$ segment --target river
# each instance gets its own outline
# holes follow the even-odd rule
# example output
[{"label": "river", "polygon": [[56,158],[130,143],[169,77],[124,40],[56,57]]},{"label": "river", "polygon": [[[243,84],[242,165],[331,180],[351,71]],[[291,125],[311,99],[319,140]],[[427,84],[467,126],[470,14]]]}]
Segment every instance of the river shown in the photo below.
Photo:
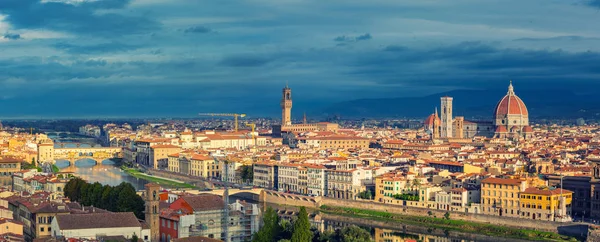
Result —
[{"label": "river", "polygon": [[[131,176],[123,171],[111,160],[104,160],[101,164],[97,164],[93,159],[82,159],[77,161],[72,166],[67,160],[56,160],[56,166],[63,172],[72,172],[77,176],[91,183],[98,182],[104,185],[116,186],[123,182],[127,182],[133,185],[136,190],[140,190],[144,189],[144,185],[148,183],[147,181]],[[88,138],[86,143],[78,143],[77,140],[70,137],[65,139],[55,136],[48,136],[55,141],[55,148],[68,148],[85,147],[100,146],[100,144],[91,142]]]}]

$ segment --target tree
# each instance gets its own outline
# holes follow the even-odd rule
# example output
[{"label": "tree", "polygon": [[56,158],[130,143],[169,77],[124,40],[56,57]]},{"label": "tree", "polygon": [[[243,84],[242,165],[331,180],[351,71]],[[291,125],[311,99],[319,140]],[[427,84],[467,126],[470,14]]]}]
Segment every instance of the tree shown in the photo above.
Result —
[{"label": "tree", "polygon": [[247,182],[251,183],[253,180],[253,167],[250,165],[244,165],[240,167],[241,171],[241,177],[243,181],[243,182]]},{"label": "tree", "polygon": [[131,239],[131,242],[138,242],[139,240],[138,236],[134,233]]},{"label": "tree", "polygon": [[340,242],[371,242],[371,234],[367,231],[357,226],[354,225],[343,228],[342,230],[338,230],[337,232],[339,239]]},{"label": "tree", "polygon": [[373,199],[373,194],[370,190],[366,190],[364,191],[359,193],[358,196],[359,198],[364,199]]},{"label": "tree", "polygon": [[281,232],[281,229],[279,221],[279,217],[273,208],[268,207],[265,212],[263,216],[263,226],[253,237],[252,242],[272,242],[276,238],[278,238]]},{"label": "tree", "polygon": [[444,218],[448,220],[450,219],[450,215],[449,212],[447,212],[444,214]]},{"label": "tree", "polygon": [[293,229],[293,233],[291,238],[291,242],[307,242],[312,240],[313,235],[310,229],[311,227],[308,217],[308,214],[305,207],[301,207],[298,216],[297,220],[294,223]]}]

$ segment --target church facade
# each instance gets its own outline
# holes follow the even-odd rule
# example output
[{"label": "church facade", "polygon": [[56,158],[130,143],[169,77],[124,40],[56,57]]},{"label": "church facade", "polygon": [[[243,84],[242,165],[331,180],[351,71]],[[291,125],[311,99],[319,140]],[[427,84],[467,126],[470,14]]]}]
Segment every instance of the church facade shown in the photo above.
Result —
[{"label": "church facade", "polygon": [[452,97],[441,97],[442,118],[438,116],[437,108],[424,122],[424,129],[429,132],[434,139],[443,138],[472,138],[478,136],[493,138],[512,138],[516,139],[523,138],[527,139],[533,136],[533,130],[529,125],[529,114],[526,106],[522,100],[515,94],[512,82],[509,85],[507,94],[498,102],[495,108],[492,121],[467,121],[462,116],[452,117]]}]

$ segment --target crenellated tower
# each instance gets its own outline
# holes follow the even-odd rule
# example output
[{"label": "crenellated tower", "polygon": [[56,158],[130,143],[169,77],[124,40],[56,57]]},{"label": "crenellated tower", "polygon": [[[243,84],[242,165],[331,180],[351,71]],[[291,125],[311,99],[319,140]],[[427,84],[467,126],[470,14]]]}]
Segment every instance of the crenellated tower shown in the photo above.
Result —
[{"label": "crenellated tower", "polygon": [[292,93],[291,88],[290,89],[286,83],[285,89],[284,87],[283,90],[281,103],[282,113],[282,126],[290,125],[292,124],[291,119],[292,100],[291,91]]}]

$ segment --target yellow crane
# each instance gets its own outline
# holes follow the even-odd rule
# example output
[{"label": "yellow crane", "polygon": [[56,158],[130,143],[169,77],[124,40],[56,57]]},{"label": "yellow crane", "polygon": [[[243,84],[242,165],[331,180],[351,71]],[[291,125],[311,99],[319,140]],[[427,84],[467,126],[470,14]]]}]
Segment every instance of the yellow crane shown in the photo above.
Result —
[{"label": "yellow crane", "polygon": [[257,143],[256,135],[255,134],[256,124],[254,123],[246,123],[247,128],[248,127],[251,127],[251,133],[254,143],[255,147],[258,146]]},{"label": "yellow crane", "polygon": [[246,114],[228,113],[199,113],[200,116],[211,116],[230,117],[234,117],[234,129],[236,133],[238,130],[238,117],[241,118],[242,118],[246,116]]}]

